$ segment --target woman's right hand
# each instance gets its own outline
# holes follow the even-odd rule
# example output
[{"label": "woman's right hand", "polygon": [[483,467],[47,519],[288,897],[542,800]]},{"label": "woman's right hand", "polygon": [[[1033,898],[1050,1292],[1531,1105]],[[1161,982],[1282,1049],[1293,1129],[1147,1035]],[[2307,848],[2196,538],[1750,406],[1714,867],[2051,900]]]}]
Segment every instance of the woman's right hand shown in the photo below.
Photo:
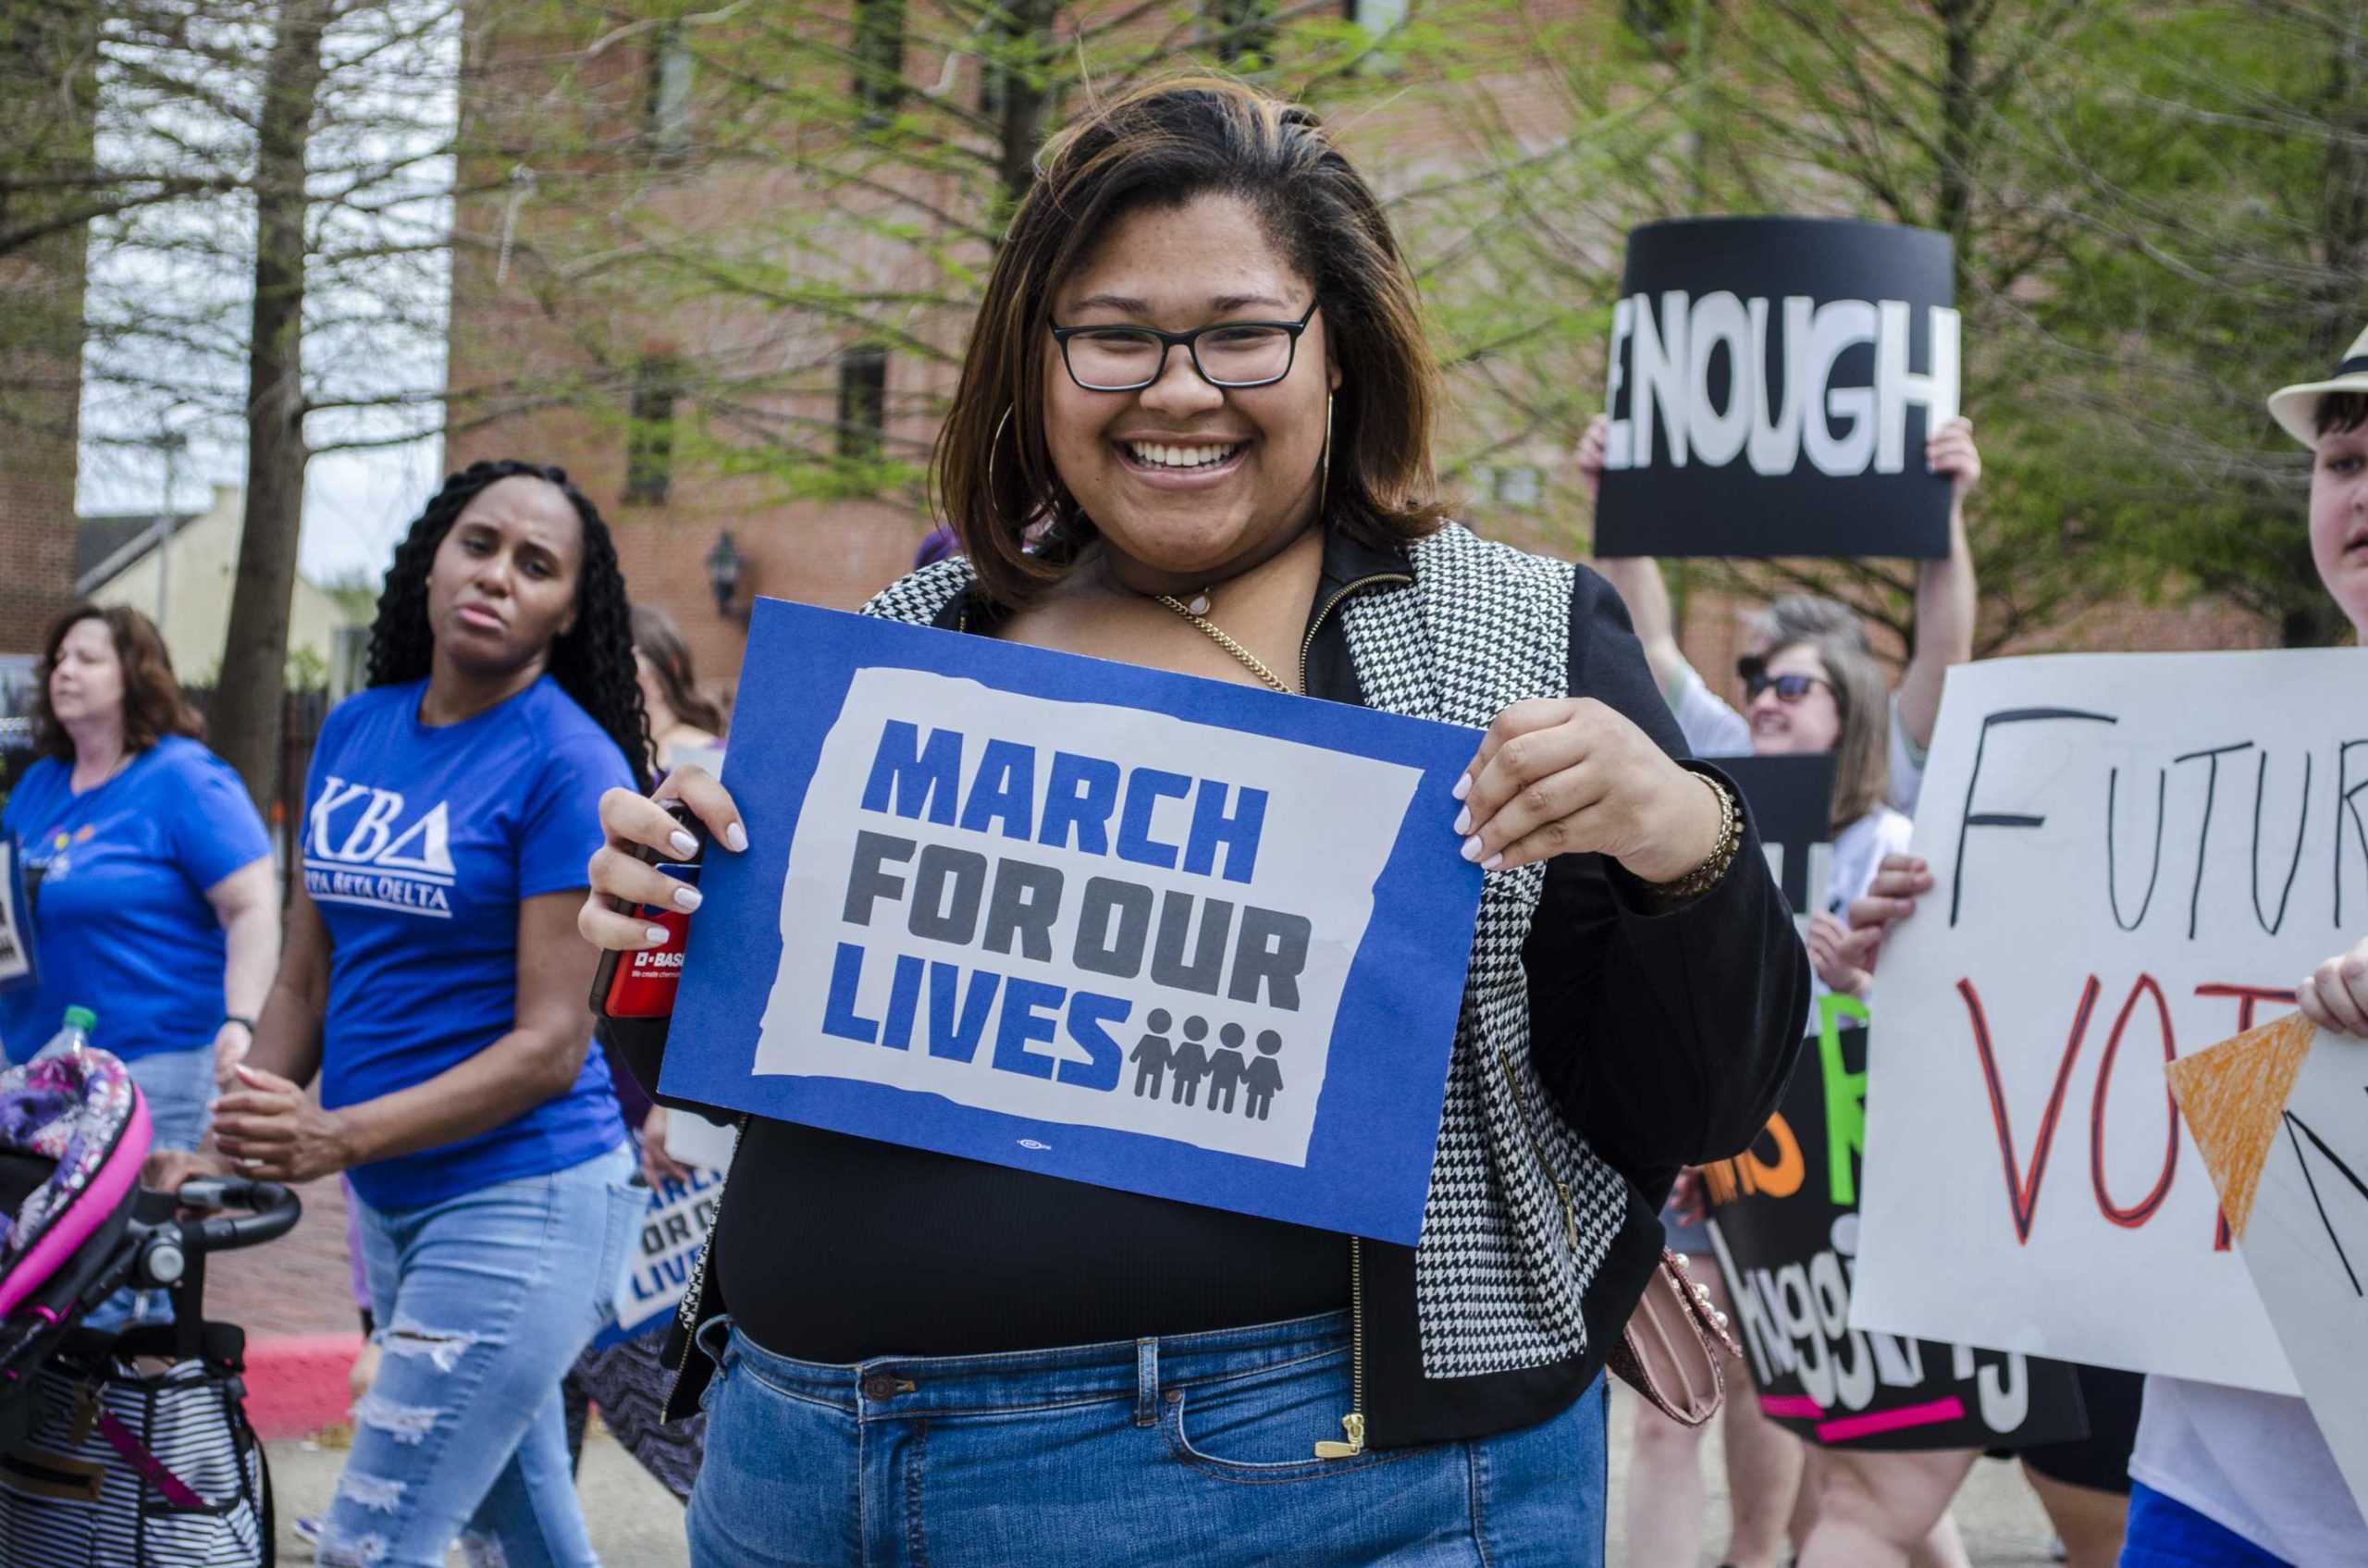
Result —
[{"label": "woman's right hand", "polygon": [[639,1163],[645,1180],[654,1190],[661,1190],[669,1181],[686,1182],[692,1174],[690,1168],[673,1158],[665,1148],[666,1132],[671,1119],[667,1106],[652,1105],[639,1131]]},{"label": "woman's right hand", "polygon": [[1707,1187],[1698,1167],[1686,1167],[1680,1169],[1666,1204],[1682,1223],[1698,1226],[1710,1216]]},{"label": "woman's right hand", "polygon": [[1608,415],[1598,413],[1590,421],[1578,446],[1576,455],[1580,490],[1591,506],[1597,502],[1607,458],[1609,422]]},{"label": "woman's right hand", "polygon": [[1918,898],[1936,885],[1927,862],[1920,857],[1896,853],[1884,856],[1867,893],[1847,905],[1849,933],[1840,946],[1838,956],[1845,963],[1872,974],[1883,943],[1894,924],[1913,915]]},{"label": "woman's right hand", "polygon": [[579,932],[598,948],[632,952],[663,945],[668,933],[628,912],[646,905],[672,907],[687,914],[697,907],[702,896],[693,885],[665,874],[637,857],[636,847],[646,847],[671,860],[685,860],[697,851],[697,843],[660,805],[679,798],[708,831],[710,841],[735,854],[746,849],[746,829],[734,801],[715,778],[697,767],[685,767],[672,772],[652,797],[620,788],[610,789],[601,798],[598,811],[606,840],[588,864],[589,894],[578,915]]},{"label": "woman's right hand", "polygon": [[144,1161],[139,1183],[150,1191],[176,1194],[184,1181],[199,1178],[231,1178],[240,1174],[227,1158],[211,1149],[202,1151],[174,1149],[151,1151]]}]

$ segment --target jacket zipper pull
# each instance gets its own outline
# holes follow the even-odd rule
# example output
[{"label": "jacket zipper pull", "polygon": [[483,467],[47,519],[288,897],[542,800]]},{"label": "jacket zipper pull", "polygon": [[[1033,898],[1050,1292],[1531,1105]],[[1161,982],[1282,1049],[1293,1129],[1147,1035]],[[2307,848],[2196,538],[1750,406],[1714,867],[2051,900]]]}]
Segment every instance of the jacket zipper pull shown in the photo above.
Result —
[{"label": "jacket zipper pull", "polygon": [[1365,1390],[1363,1348],[1363,1291],[1361,1240],[1350,1237],[1351,1300],[1350,1344],[1351,1355],[1351,1409],[1340,1419],[1346,1441],[1317,1441],[1314,1446],[1314,1456],[1320,1460],[1352,1458],[1363,1451],[1365,1438]]},{"label": "jacket zipper pull", "polygon": [[1327,1460],[1350,1458],[1361,1454],[1364,1447],[1364,1415],[1360,1412],[1350,1412],[1342,1417],[1342,1425],[1347,1441],[1320,1441],[1314,1444],[1314,1454],[1317,1459]]}]

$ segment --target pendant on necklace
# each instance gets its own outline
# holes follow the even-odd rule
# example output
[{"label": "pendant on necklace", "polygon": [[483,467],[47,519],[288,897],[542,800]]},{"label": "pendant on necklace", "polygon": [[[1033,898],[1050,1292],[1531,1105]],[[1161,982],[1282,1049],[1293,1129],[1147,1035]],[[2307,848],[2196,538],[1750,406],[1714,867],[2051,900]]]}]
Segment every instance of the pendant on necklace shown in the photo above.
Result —
[{"label": "pendant on necklace", "polygon": [[1211,609],[1211,599],[1208,591],[1204,588],[1186,602],[1186,609],[1195,616],[1206,616]]}]

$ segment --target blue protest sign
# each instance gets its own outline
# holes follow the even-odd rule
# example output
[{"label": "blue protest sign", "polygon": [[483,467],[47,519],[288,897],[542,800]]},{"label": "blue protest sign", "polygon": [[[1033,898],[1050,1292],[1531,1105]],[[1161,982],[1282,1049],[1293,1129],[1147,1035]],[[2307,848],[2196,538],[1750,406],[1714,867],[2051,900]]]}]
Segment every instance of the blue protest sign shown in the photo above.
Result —
[{"label": "blue protest sign", "polygon": [[15,841],[0,837],[0,990],[11,990],[35,983],[38,977],[32,945],[32,920],[24,864]]},{"label": "blue protest sign", "polygon": [[748,852],[708,856],[662,1079],[670,1095],[1078,1180],[1411,1244],[1418,1238],[1482,877],[1459,853],[1452,787],[1478,745],[1476,733],[1333,703],[766,599],[756,607],[725,777],[747,821]]},{"label": "blue protest sign", "polygon": [[684,1297],[698,1252],[709,1234],[723,1178],[718,1171],[695,1167],[682,1179],[669,1179],[650,1192],[639,1219],[638,1229],[611,1297],[611,1319],[593,1340],[596,1347],[604,1349],[665,1327]]}]

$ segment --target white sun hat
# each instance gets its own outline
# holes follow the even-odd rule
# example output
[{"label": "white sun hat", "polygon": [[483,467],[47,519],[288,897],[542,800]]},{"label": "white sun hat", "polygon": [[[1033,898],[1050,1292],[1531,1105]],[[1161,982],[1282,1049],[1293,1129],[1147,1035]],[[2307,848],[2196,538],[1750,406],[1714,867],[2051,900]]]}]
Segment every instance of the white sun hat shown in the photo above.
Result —
[{"label": "white sun hat", "polygon": [[2318,400],[2330,393],[2350,392],[2368,395],[2368,330],[2363,330],[2351,345],[2330,379],[2286,387],[2272,394],[2267,401],[2269,411],[2283,428],[2305,445],[2316,448],[2318,437],[2315,426]]}]

